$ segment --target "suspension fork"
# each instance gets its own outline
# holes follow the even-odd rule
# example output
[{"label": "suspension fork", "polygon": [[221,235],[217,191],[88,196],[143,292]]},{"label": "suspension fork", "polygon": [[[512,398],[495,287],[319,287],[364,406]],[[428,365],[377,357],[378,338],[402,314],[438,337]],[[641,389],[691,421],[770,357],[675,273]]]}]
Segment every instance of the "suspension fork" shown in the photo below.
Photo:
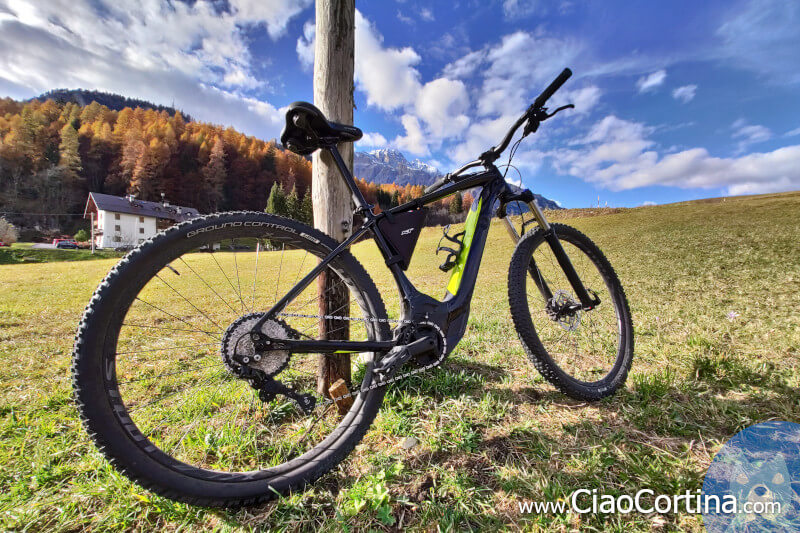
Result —
[{"label": "suspension fork", "polygon": [[[570,283],[584,310],[591,310],[600,303],[598,296],[590,296],[572,264],[554,230],[535,201],[535,200],[527,203],[537,222],[544,232],[544,237],[556,258],[559,265]],[[540,273],[535,261],[532,257],[527,269],[546,302],[550,302],[553,297],[552,291]],[[510,236],[515,243],[521,238],[509,217],[507,216],[502,219]]]}]

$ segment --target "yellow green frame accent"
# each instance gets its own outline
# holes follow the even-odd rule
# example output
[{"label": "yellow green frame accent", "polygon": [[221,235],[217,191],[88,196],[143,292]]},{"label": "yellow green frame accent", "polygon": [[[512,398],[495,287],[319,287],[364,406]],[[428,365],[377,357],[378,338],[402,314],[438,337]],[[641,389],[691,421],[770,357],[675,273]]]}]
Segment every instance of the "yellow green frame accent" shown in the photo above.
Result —
[{"label": "yellow green frame accent", "polygon": [[465,224],[463,243],[459,254],[447,285],[447,292],[455,296],[460,286],[464,269],[477,224],[483,198],[479,197],[473,203],[468,214]]}]

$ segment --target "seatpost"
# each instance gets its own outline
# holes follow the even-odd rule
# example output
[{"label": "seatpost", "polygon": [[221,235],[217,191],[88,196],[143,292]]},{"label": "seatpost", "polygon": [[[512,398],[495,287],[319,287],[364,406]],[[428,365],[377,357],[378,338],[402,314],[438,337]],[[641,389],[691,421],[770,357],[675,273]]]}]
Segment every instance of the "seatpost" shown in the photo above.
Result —
[{"label": "seatpost", "polygon": [[371,205],[367,203],[363,195],[357,185],[350,171],[344,161],[336,145],[324,147],[332,156],[345,182],[350,189],[352,198],[357,210],[366,213],[371,213]]}]

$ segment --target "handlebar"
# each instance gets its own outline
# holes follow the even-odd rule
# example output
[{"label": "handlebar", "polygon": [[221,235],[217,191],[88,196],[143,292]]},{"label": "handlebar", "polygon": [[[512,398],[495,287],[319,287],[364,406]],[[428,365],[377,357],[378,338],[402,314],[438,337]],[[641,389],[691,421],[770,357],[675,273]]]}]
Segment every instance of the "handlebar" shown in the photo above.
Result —
[{"label": "handlebar", "polygon": [[551,84],[538,96],[533,105],[534,108],[542,107],[551,96],[572,76],[572,72],[569,68],[565,68]]},{"label": "handlebar", "polygon": [[530,119],[543,120],[549,117],[547,114],[541,115],[541,111],[544,105],[547,101],[571,76],[572,72],[569,68],[565,68],[547,88],[538,96],[534,102],[518,120],[514,124],[503,139],[500,144],[481,154],[479,160],[486,162],[494,162],[507,147],[514,136],[518,128]]}]

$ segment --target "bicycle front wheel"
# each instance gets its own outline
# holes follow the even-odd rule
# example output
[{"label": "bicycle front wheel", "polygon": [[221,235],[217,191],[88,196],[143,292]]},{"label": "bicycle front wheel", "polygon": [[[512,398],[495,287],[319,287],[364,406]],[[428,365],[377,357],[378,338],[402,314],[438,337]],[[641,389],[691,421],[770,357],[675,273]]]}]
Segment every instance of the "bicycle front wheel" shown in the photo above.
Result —
[{"label": "bicycle front wheel", "polygon": [[553,229],[586,289],[600,298],[600,304],[591,310],[580,309],[579,300],[540,229],[528,233],[519,241],[512,258],[509,274],[509,301],[514,324],[528,357],[542,376],[570,397],[581,400],[598,400],[614,393],[625,381],[633,359],[633,327],[625,293],[615,272],[601,251],[586,235],[569,226],[553,223]]},{"label": "bicycle front wheel", "polygon": [[[315,396],[317,406],[310,414],[289,397],[279,394],[259,397],[242,368],[240,351],[255,356],[248,334],[257,320],[338,245],[331,237],[298,222],[262,213],[243,212],[208,216],[170,228],[132,251],[104,278],[87,307],[76,338],[73,362],[74,389],[82,421],[100,450],[119,469],[139,485],[173,499],[204,506],[234,506],[255,503],[303,486],[329,471],[353,450],[375,418],[385,390],[380,388],[358,393],[349,411],[343,415],[316,390],[317,354],[294,354],[274,349],[259,357],[253,367],[297,392]],[[324,283],[312,282],[278,317],[265,323],[261,330],[273,338],[367,340],[391,339],[382,298],[362,266],[347,252],[338,255],[324,271]],[[371,364],[377,353],[353,354],[344,374],[350,374],[349,390],[366,390],[372,382]],[[321,318],[318,285],[349,296],[350,305],[329,312],[340,319]]]}]

